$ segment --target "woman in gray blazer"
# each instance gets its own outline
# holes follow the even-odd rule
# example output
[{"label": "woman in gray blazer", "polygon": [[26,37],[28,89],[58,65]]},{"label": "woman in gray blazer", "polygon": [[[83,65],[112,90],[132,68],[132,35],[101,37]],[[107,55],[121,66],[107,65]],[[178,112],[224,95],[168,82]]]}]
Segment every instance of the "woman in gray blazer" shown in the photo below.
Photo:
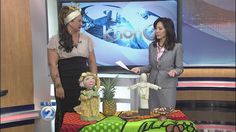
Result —
[{"label": "woman in gray blazer", "polygon": [[154,23],[153,25],[155,30],[155,38],[153,42],[149,45],[149,63],[147,66],[141,67],[136,67],[131,69],[133,72],[138,74],[143,73],[150,73],[149,77],[148,82],[155,84],[161,87],[162,87],[162,89],[157,91],[155,90],[150,89],[149,94],[149,106],[150,110],[152,110],[156,108],[164,107],[168,107],[175,108],[176,102],[176,88],[178,80],[178,76],[183,72],[183,53],[182,44],[178,43],[176,43],[176,37],[175,32],[174,25],[172,20],[168,18],[158,18]]}]

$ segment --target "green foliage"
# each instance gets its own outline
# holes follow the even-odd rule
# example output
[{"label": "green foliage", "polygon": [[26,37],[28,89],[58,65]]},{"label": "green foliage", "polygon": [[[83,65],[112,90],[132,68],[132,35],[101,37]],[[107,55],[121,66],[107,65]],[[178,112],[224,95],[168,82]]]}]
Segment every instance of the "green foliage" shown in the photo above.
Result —
[{"label": "green foliage", "polygon": [[113,100],[115,95],[116,88],[115,87],[117,84],[118,80],[118,76],[114,77],[116,78],[101,78],[100,81],[101,79],[101,83],[102,89],[101,89],[103,96],[103,100],[109,100],[107,101],[112,100]]}]

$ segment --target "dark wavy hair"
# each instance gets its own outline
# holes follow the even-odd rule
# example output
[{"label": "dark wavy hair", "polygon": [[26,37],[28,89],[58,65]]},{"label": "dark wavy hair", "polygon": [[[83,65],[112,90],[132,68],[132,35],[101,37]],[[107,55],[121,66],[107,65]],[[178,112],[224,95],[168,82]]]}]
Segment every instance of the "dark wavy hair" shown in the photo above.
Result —
[{"label": "dark wavy hair", "polygon": [[63,49],[64,51],[68,53],[72,51],[73,47],[73,43],[71,33],[70,35],[67,29],[67,23],[65,26],[64,22],[64,18],[68,16],[70,13],[74,11],[74,10],[68,7],[69,6],[65,6],[63,7],[62,7],[59,13],[59,45],[60,43],[59,49]]},{"label": "dark wavy hair", "polygon": [[[156,26],[158,22],[161,22],[163,25],[166,31],[166,39],[164,43],[164,45],[165,49],[169,50],[173,50],[174,47],[176,42],[177,42],[176,37],[174,25],[173,21],[169,18],[161,17],[159,17],[153,24],[154,29],[156,29]],[[153,42],[152,43],[154,47],[157,47],[157,42],[161,41],[159,40],[161,39],[158,39],[155,37]]]}]

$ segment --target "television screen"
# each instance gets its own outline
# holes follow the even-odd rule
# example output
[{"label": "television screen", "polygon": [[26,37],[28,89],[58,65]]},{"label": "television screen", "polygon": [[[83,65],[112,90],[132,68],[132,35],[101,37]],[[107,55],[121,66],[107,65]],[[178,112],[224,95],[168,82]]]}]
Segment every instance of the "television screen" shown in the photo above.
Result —
[{"label": "television screen", "polygon": [[235,67],[235,0],[226,0],[228,1],[222,0],[195,0],[197,1],[190,0],[186,0],[182,2],[183,6],[182,34],[182,42],[184,50],[184,62],[185,67]]},{"label": "television screen", "polygon": [[78,6],[82,9],[81,11],[83,18],[83,29],[80,31],[86,34],[92,38],[95,44],[95,52],[97,64],[100,67],[106,67],[117,66],[115,62],[120,60],[128,66],[139,66],[148,64],[148,48],[149,44],[153,41],[154,34],[153,23],[158,17],[167,17],[171,18],[174,22],[177,34],[177,0],[160,0],[158,1],[123,1],[117,2],[111,1],[107,2],[103,1],[90,2],[86,1],[78,2],[75,1],[71,2],[66,1],[60,2],[60,6],[64,6],[68,5],[73,6]]}]

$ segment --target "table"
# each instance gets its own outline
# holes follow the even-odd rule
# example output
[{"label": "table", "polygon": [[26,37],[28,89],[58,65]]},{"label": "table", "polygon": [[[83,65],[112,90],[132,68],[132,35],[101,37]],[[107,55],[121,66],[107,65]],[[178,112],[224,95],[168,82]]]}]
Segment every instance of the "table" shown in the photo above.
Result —
[{"label": "table", "polygon": [[78,132],[79,130],[82,132],[141,132],[145,131],[150,132],[161,131],[165,132],[172,131],[178,132],[179,131],[184,131],[189,132],[187,131],[195,132],[197,131],[194,123],[188,119],[188,118],[183,112],[179,110],[176,110],[169,115],[167,120],[163,121],[161,121],[157,118],[148,118],[136,121],[128,121],[119,117],[118,114],[115,116],[103,117],[105,118],[98,122],[91,122],[81,121],[79,117],[79,114],[73,112],[65,114],[62,125],[61,132]]}]

